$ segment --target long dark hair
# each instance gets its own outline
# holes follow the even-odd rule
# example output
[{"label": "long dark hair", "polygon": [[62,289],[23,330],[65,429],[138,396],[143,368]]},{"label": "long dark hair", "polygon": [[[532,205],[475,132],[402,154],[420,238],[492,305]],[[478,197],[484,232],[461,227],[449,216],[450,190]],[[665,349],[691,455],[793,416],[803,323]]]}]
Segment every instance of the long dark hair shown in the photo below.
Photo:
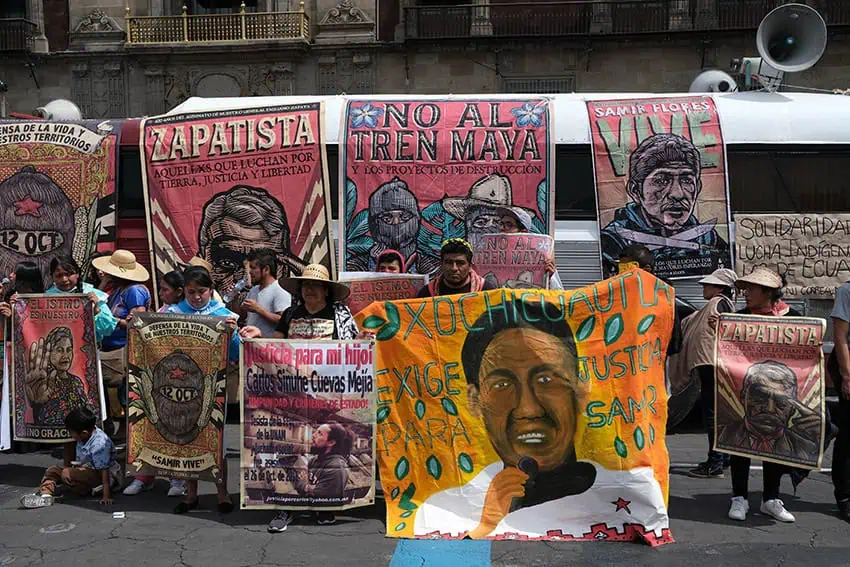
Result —
[{"label": "long dark hair", "polygon": [[7,291],[5,295],[4,300],[8,302],[12,295],[16,293],[22,294],[29,293],[44,293],[45,289],[40,268],[34,262],[27,261],[17,263],[15,270],[15,280],[13,288]]},{"label": "long dark hair", "polygon": [[213,290],[214,286],[212,278],[209,272],[205,267],[197,266],[189,266],[183,273],[184,288],[190,283],[195,283],[203,287]]},{"label": "long dark hair", "polygon": [[[185,282],[183,274],[179,270],[174,270],[169,272],[162,276],[162,279],[167,285],[176,290],[183,290],[185,287]],[[185,294],[181,292],[180,301],[184,298]]]},{"label": "long dark hair", "polygon": [[71,290],[76,293],[82,293],[83,287],[83,277],[79,266],[72,256],[68,255],[61,255],[53,258],[49,266],[51,276],[52,278],[55,271],[60,268],[64,271],[70,274],[78,274],[78,280],[74,290]]}]

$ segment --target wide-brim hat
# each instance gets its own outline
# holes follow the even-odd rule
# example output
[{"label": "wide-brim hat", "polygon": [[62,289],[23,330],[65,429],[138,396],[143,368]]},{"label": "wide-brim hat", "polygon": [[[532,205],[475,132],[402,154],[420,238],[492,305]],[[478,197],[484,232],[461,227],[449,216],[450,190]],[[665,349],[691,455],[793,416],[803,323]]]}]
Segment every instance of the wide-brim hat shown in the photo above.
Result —
[{"label": "wide-brim hat", "polygon": [[92,265],[97,269],[111,276],[125,280],[136,282],[145,282],[151,277],[146,268],[137,263],[135,255],[131,251],[120,249],[115,251],[109,256],[104,256],[96,258],[92,261]]},{"label": "wide-brim hat", "polygon": [[737,278],[736,286],[740,288],[746,283],[757,285],[768,288],[775,289],[781,289],[783,285],[781,277],[776,272],[764,267],[757,267],[749,275]]},{"label": "wide-brim hat", "polygon": [[698,283],[702,285],[713,285],[723,287],[728,287],[730,288],[735,286],[737,279],[737,275],[733,270],[726,268],[721,268],[716,270],[711,274],[701,279]]},{"label": "wide-brim hat", "polygon": [[512,191],[511,183],[508,177],[498,174],[493,174],[483,177],[474,183],[470,189],[468,196],[460,197],[444,198],[442,202],[444,210],[458,219],[465,219],[470,208],[484,206],[500,208],[513,208]]},{"label": "wide-brim hat", "polygon": [[297,295],[301,283],[305,281],[315,281],[324,283],[332,290],[335,301],[342,301],[347,298],[350,293],[350,289],[345,285],[331,280],[328,269],[324,265],[318,264],[311,264],[306,266],[301,275],[284,278],[279,281],[280,286],[293,295]]},{"label": "wide-brim hat", "polygon": [[197,256],[193,256],[189,262],[189,266],[202,267],[206,269],[212,273],[213,265],[209,262]]}]

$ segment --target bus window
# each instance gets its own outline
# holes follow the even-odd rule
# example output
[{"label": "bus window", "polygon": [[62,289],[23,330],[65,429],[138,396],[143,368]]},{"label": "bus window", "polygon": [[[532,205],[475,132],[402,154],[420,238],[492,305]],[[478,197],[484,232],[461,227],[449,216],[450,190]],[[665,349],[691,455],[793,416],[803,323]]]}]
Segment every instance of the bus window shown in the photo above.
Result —
[{"label": "bus window", "polygon": [[563,145],[559,144],[556,148],[555,163],[556,167],[555,182],[556,186],[555,205],[555,219],[560,220],[592,220],[596,218],[595,181],[591,149],[591,145]]},{"label": "bus window", "polygon": [[138,147],[124,146],[120,148],[118,179],[118,197],[117,212],[119,218],[140,218],[145,216],[144,196],[142,184],[141,167]]}]

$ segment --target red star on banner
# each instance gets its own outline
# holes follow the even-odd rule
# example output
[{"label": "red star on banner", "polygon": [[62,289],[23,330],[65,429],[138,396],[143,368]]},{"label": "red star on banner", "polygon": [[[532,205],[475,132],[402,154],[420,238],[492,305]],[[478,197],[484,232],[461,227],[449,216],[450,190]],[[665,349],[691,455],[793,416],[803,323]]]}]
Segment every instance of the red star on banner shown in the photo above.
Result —
[{"label": "red star on banner", "polygon": [[171,371],[170,376],[171,378],[178,379],[182,380],[185,376],[186,372],[178,368]]},{"label": "red star on banner", "polygon": [[619,512],[621,510],[625,510],[628,514],[632,514],[631,513],[629,506],[631,503],[631,501],[624,500],[623,498],[619,497],[616,501],[610,503],[616,505],[616,512]]},{"label": "red star on banner", "polygon": [[36,217],[42,216],[39,210],[43,203],[33,200],[29,195],[24,200],[15,202],[14,205],[18,208],[15,212],[15,216],[30,215]]}]

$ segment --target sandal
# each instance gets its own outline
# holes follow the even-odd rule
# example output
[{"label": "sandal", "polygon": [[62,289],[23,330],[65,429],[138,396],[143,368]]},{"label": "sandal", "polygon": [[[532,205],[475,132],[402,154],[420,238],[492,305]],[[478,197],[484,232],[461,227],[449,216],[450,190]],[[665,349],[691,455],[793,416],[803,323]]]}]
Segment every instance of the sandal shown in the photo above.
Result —
[{"label": "sandal", "polygon": [[177,504],[173,511],[174,514],[184,514],[191,510],[197,509],[199,501],[197,498],[195,500],[187,502],[188,501],[182,501]]},{"label": "sandal", "polygon": [[220,514],[230,514],[234,509],[234,504],[229,500],[227,501],[222,501],[218,503],[217,508]]}]

